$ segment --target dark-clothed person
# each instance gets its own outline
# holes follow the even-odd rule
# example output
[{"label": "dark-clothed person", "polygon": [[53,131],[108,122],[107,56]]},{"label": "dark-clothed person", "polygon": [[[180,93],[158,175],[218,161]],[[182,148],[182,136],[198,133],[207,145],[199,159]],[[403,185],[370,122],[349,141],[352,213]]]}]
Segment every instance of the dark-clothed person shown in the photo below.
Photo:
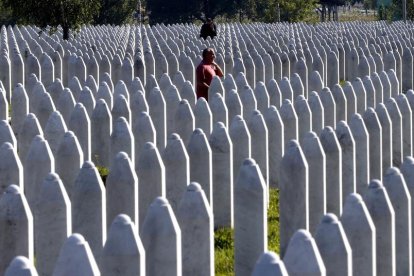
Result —
[{"label": "dark-clothed person", "polygon": [[217,29],[215,23],[211,20],[213,19],[208,18],[206,23],[203,24],[200,31],[200,37],[206,39],[209,35],[212,40],[217,34]]}]

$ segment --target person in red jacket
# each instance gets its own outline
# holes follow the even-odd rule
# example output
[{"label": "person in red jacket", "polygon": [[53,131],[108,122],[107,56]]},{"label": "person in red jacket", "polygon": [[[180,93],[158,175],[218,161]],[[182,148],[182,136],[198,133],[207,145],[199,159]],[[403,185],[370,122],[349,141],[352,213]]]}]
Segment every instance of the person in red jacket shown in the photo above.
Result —
[{"label": "person in red jacket", "polygon": [[197,98],[204,97],[208,102],[208,90],[212,80],[214,76],[223,77],[223,72],[219,65],[214,62],[215,56],[214,49],[210,48],[205,48],[202,53],[203,59],[197,67],[196,70],[196,90]]}]

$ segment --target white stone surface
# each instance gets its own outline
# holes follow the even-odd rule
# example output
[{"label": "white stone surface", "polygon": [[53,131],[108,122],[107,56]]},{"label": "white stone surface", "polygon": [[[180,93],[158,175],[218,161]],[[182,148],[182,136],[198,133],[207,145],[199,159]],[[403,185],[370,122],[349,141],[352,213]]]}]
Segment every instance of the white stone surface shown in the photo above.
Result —
[{"label": "white stone surface", "polygon": [[251,275],[256,261],[261,254],[267,251],[267,198],[268,192],[265,180],[257,163],[252,159],[246,159],[243,163],[234,186],[234,236],[235,258],[235,273],[238,275]]},{"label": "white stone surface", "polygon": [[379,180],[374,179],[370,182],[364,197],[364,201],[376,228],[376,266],[378,275],[395,275],[396,269],[396,265],[395,258],[396,254],[395,247],[395,234],[396,230],[395,225],[395,212],[386,189]]},{"label": "white stone surface", "polygon": [[71,204],[62,181],[56,173],[49,173],[46,177],[40,187],[39,194],[33,209],[34,223],[34,245],[36,249],[36,265],[38,272],[42,275],[52,275],[55,264],[58,258],[60,249],[72,231]]},{"label": "white stone surface", "polygon": [[[83,165],[75,182],[72,189],[71,199],[72,207],[72,233],[81,233],[89,242],[94,258],[99,259],[101,255],[103,246],[106,239],[106,205],[105,188],[97,170],[92,162],[86,161]],[[59,264],[59,258],[56,264]],[[65,246],[61,249],[64,250]]]},{"label": "white stone surface", "polygon": [[126,214],[128,217],[136,227],[135,231],[138,232],[139,227],[138,222],[138,179],[132,162],[127,153],[120,151],[115,157],[111,166],[105,182],[106,192],[106,217],[107,228],[108,230],[116,217],[120,214]]},{"label": "white stone surface", "polygon": [[145,252],[141,240],[136,231],[136,228],[134,224],[128,216],[124,214],[121,214],[116,216],[112,223],[108,233],[108,236],[103,249],[99,265],[103,275],[134,275],[141,276],[145,275]]},{"label": "white stone surface", "polygon": [[[290,140],[280,164],[280,182],[279,189],[280,199],[279,203],[280,221],[280,241],[281,255],[284,256],[288,246],[289,241],[295,232],[299,229],[309,229],[309,186],[308,177],[309,173],[308,168],[308,164],[299,144],[296,140]],[[294,200],[296,204],[291,204],[292,200]]]},{"label": "white stone surface", "polygon": [[54,269],[53,274],[57,276],[72,275],[96,276],[100,275],[99,269],[88,243],[81,234],[75,233],[68,237],[61,249],[59,256]]},{"label": "white stone surface", "polygon": [[[182,269],[183,275],[214,275],[214,232],[213,228],[214,224],[213,219],[213,215],[204,192],[199,184],[195,182],[191,182],[184,193],[180,202],[177,208],[177,218],[181,230],[182,242]],[[197,255],[197,259],[193,257]]]},{"label": "white stone surface", "polygon": [[14,257],[20,255],[27,257],[31,263],[34,261],[33,221],[33,216],[22,190],[17,185],[10,185],[2,195],[0,198],[0,242],[0,270],[3,274],[7,267]]},{"label": "white stone surface", "polygon": [[182,261],[181,231],[175,216],[167,200],[162,197],[156,197],[149,207],[142,227],[140,231],[140,235],[146,254],[146,275],[151,275],[158,276],[165,275],[178,276],[182,274]]}]

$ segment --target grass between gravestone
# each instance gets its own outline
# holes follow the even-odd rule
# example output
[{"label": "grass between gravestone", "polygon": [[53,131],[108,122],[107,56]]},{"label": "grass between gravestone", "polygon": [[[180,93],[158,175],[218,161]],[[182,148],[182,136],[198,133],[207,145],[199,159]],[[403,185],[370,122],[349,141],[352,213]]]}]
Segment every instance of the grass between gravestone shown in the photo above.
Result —
[{"label": "grass between gravestone", "polygon": [[[229,228],[221,228],[215,231],[215,275],[220,276],[225,276],[234,275],[234,243],[233,230]],[[279,203],[279,190],[271,187],[270,192],[270,202],[268,210],[268,251],[273,251],[279,254],[279,211],[278,207]]]},{"label": "grass between gravestone", "polygon": [[[227,228],[221,228],[216,230],[214,234],[215,258],[215,276],[225,276],[234,275],[234,244],[233,229]],[[268,251],[273,251],[279,254],[279,244],[280,246],[279,237],[279,190],[274,188],[270,188],[270,202],[267,215],[268,229]],[[110,171],[105,167],[97,166],[100,175],[105,185],[107,175]]]}]

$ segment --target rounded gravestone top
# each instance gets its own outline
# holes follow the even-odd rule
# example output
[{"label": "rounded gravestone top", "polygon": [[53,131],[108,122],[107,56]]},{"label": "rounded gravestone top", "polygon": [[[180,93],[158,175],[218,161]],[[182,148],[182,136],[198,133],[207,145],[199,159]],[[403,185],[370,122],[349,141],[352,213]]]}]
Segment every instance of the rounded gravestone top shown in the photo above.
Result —
[{"label": "rounded gravestone top", "polygon": [[299,142],[297,140],[293,139],[289,141],[288,146],[290,148],[295,148],[299,147]]},{"label": "rounded gravestone top", "polygon": [[314,96],[319,97],[318,93],[315,91],[311,91],[310,94],[310,96]]},{"label": "rounded gravestone top", "polygon": [[291,105],[291,101],[288,99],[284,99],[282,105]]},{"label": "rounded gravestone top", "polygon": [[113,224],[120,225],[127,225],[131,224],[131,220],[129,216],[125,214],[120,214],[116,216],[113,222]]},{"label": "rounded gravestone top", "polygon": [[115,123],[117,124],[120,123],[127,124],[127,121],[125,117],[122,116],[117,118]]},{"label": "rounded gravestone top", "polygon": [[193,132],[194,135],[200,135],[204,134],[203,130],[200,128],[196,128]]},{"label": "rounded gravestone top", "polygon": [[195,182],[190,182],[190,183],[187,187],[187,191],[194,192],[198,192],[202,190],[201,185],[199,183]]},{"label": "rounded gravestone top", "polygon": [[71,93],[73,92],[69,89],[71,88],[64,88],[63,93]]},{"label": "rounded gravestone top", "polygon": [[100,98],[101,99],[97,99],[99,100],[95,103],[98,105],[102,105],[106,104],[106,101],[104,99]]},{"label": "rounded gravestone top", "polygon": [[261,115],[261,112],[258,110],[253,110],[252,115],[252,117],[255,116]]},{"label": "rounded gravestone top", "polygon": [[29,113],[27,116],[28,119],[37,119],[36,115],[32,113]]},{"label": "rounded gravestone top", "polygon": [[405,156],[407,157],[404,157],[403,163],[405,164],[414,165],[414,158],[410,156]]},{"label": "rounded gravestone top", "polygon": [[326,213],[328,214],[324,215],[321,222],[325,224],[334,224],[338,223],[338,219],[336,215],[332,213]]},{"label": "rounded gravestone top", "polygon": [[13,149],[13,145],[9,142],[5,142],[1,145],[1,149],[8,150]]},{"label": "rounded gravestone top", "polygon": [[53,118],[57,118],[61,116],[61,114],[59,110],[56,110],[52,112],[51,116],[53,116]]},{"label": "rounded gravestone top", "polygon": [[5,191],[6,194],[20,194],[20,189],[16,184],[12,184],[8,186]]},{"label": "rounded gravestone top", "polygon": [[14,258],[10,264],[10,268],[26,270],[31,268],[30,261],[24,256],[18,256]]},{"label": "rounded gravestone top", "polygon": [[304,137],[304,139],[314,139],[318,137],[316,133],[312,131],[308,132],[307,132]]},{"label": "rounded gravestone top", "polygon": [[354,113],[351,117],[351,119],[362,120],[362,116],[358,113]]},{"label": "rounded gravestone top", "polygon": [[385,103],[386,104],[396,104],[396,102],[394,98],[388,98]]},{"label": "rounded gravestone top", "polygon": [[274,264],[279,262],[280,260],[279,256],[275,253],[271,251],[267,252],[266,252],[261,255],[257,263],[260,264]]},{"label": "rounded gravestone top", "polygon": [[293,234],[292,240],[298,239],[303,240],[312,240],[312,236],[311,236],[310,232],[304,229],[299,229],[299,231],[298,229],[294,235]]},{"label": "rounded gravestone top", "polygon": [[233,119],[233,121],[243,121],[243,117],[240,115],[236,115]]},{"label": "rounded gravestone top", "polygon": [[141,117],[148,117],[149,115],[150,114],[146,111],[142,111],[140,114]]},{"label": "rounded gravestone top", "polygon": [[368,107],[365,112],[367,113],[365,114],[370,114],[371,115],[376,113],[374,109],[372,107]]},{"label": "rounded gravestone top", "polygon": [[325,126],[323,130],[323,133],[334,133],[334,131],[332,127],[330,126]]},{"label": "rounded gravestone top", "polygon": [[74,135],[73,131],[69,131],[71,130],[67,131],[64,135],[64,138],[71,138],[75,137],[75,133]]},{"label": "rounded gravestone top", "polygon": [[155,145],[151,142],[146,142],[144,146],[144,149],[147,150],[153,150],[155,149]]},{"label": "rounded gravestone top", "polygon": [[71,244],[81,244],[85,243],[85,239],[84,238],[81,234],[77,233],[74,233],[70,236],[69,236],[66,242],[66,243]]},{"label": "rounded gravestone top", "polygon": [[116,159],[119,160],[123,159],[127,159],[129,158],[127,153],[122,151],[120,153],[119,151],[116,155]]},{"label": "rounded gravestone top", "polygon": [[398,168],[394,167],[391,167],[387,169],[386,174],[387,175],[400,175],[400,170]]},{"label": "rounded gravestone top", "polygon": [[159,207],[169,205],[169,204],[168,200],[164,197],[157,197],[151,205],[153,206],[157,206]]},{"label": "rounded gravestone top", "polygon": [[33,140],[35,141],[33,142],[41,142],[45,141],[42,135],[36,135]]},{"label": "rounded gravestone top", "polygon": [[270,105],[268,108],[269,111],[273,111],[271,112],[277,111],[277,109],[274,105]]},{"label": "rounded gravestone top", "polygon": [[180,137],[179,134],[176,133],[172,133],[169,138],[169,140],[174,140],[177,141],[182,139]]},{"label": "rounded gravestone top", "polygon": [[59,175],[55,173],[52,172],[50,173],[46,176],[46,181],[56,181],[60,179]]},{"label": "rounded gravestone top", "polygon": [[408,95],[414,95],[414,90],[410,89],[405,93]]},{"label": "rounded gravestone top", "polygon": [[303,96],[305,95],[299,95],[296,99],[296,101],[304,101],[307,99]]},{"label": "rounded gravestone top", "polygon": [[337,128],[338,131],[338,127],[342,132],[345,132],[345,129],[343,128],[348,128],[348,125],[346,121],[342,120],[339,122],[338,121]]},{"label": "rounded gravestone top", "polygon": [[125,101],[127,101],[125,95],[123,94],[117,94],[116,96],[116,100]]},{"label": "rounded gravestone top", "polygon": [[214,126],[214,128],[219,129],[225,129],[226,128],[223,122],[219,121],[220,122],[216,122]]},{"label": "rounded gravestone top", "polygon": [[[207,103],[206,99],[203,97],[201,97],[197,99],[197,102],[200,102]],[[184,100],[186,100],[185,98]],[[188,101],[187,102],[188,104]]]},{"label": "rounded gravestone top", "polygon": [[348,195],[347,200],[348,201],[351,203],[361,203],[363,201],[361,195],[360,195],[357,193],[352,193]]},{"label": "rounded gravestone top", "polygon": [[375,179],[371,180],[371,181],[368,186],[368,189],[379,189],[383,188],[383,186],[380,180],[376,179]]},{"label": "rounded gravestone top", "polygon": [[[179,104],[182,105],[188,105],[189,104],[187,99],[182,99]],[[201,98],[205,99],[202,97],[201,97]]]},{"label": "rounded gravestone top", "polygon": [[329,87],[324,87],[322,90],[322,92],[326,93],[330,92],[328,93],[331,93],[331,91]]},{"label": "rounded gravestone top", "polygon": [[5,126],[5,127],[9,126],[9,123],[5,120],[1,120],[0,123],[1,126]]},{"label": "rounded gravestone top", "polygon": [[382,103],[378,103],[377,106],[377,108],[381,109],[385,109],[386,110],[385,104],[381,102]]},{"label": "rounded gravestone top", "polygon": [[90,169],[95,167],[94,163],[90,161],[85,161],[82,166],[82,169]]},{"label": "rounded gravestone top", "polygon": [[87,86],[85,85],[82,90],[82,92],[91,92],[92,94],[92,91],[89,86]]},{"label": "rounded gravestone top", "polygon": [[84,105],[82,103],[78,102],[77,102],[74,108],[75,109],[84,109]]},{"label": "rounded gravestone top", "polygon": [[248,158],[243,161],[243,166],[255,166],[256,164],[255,160],[251,158]]}]

